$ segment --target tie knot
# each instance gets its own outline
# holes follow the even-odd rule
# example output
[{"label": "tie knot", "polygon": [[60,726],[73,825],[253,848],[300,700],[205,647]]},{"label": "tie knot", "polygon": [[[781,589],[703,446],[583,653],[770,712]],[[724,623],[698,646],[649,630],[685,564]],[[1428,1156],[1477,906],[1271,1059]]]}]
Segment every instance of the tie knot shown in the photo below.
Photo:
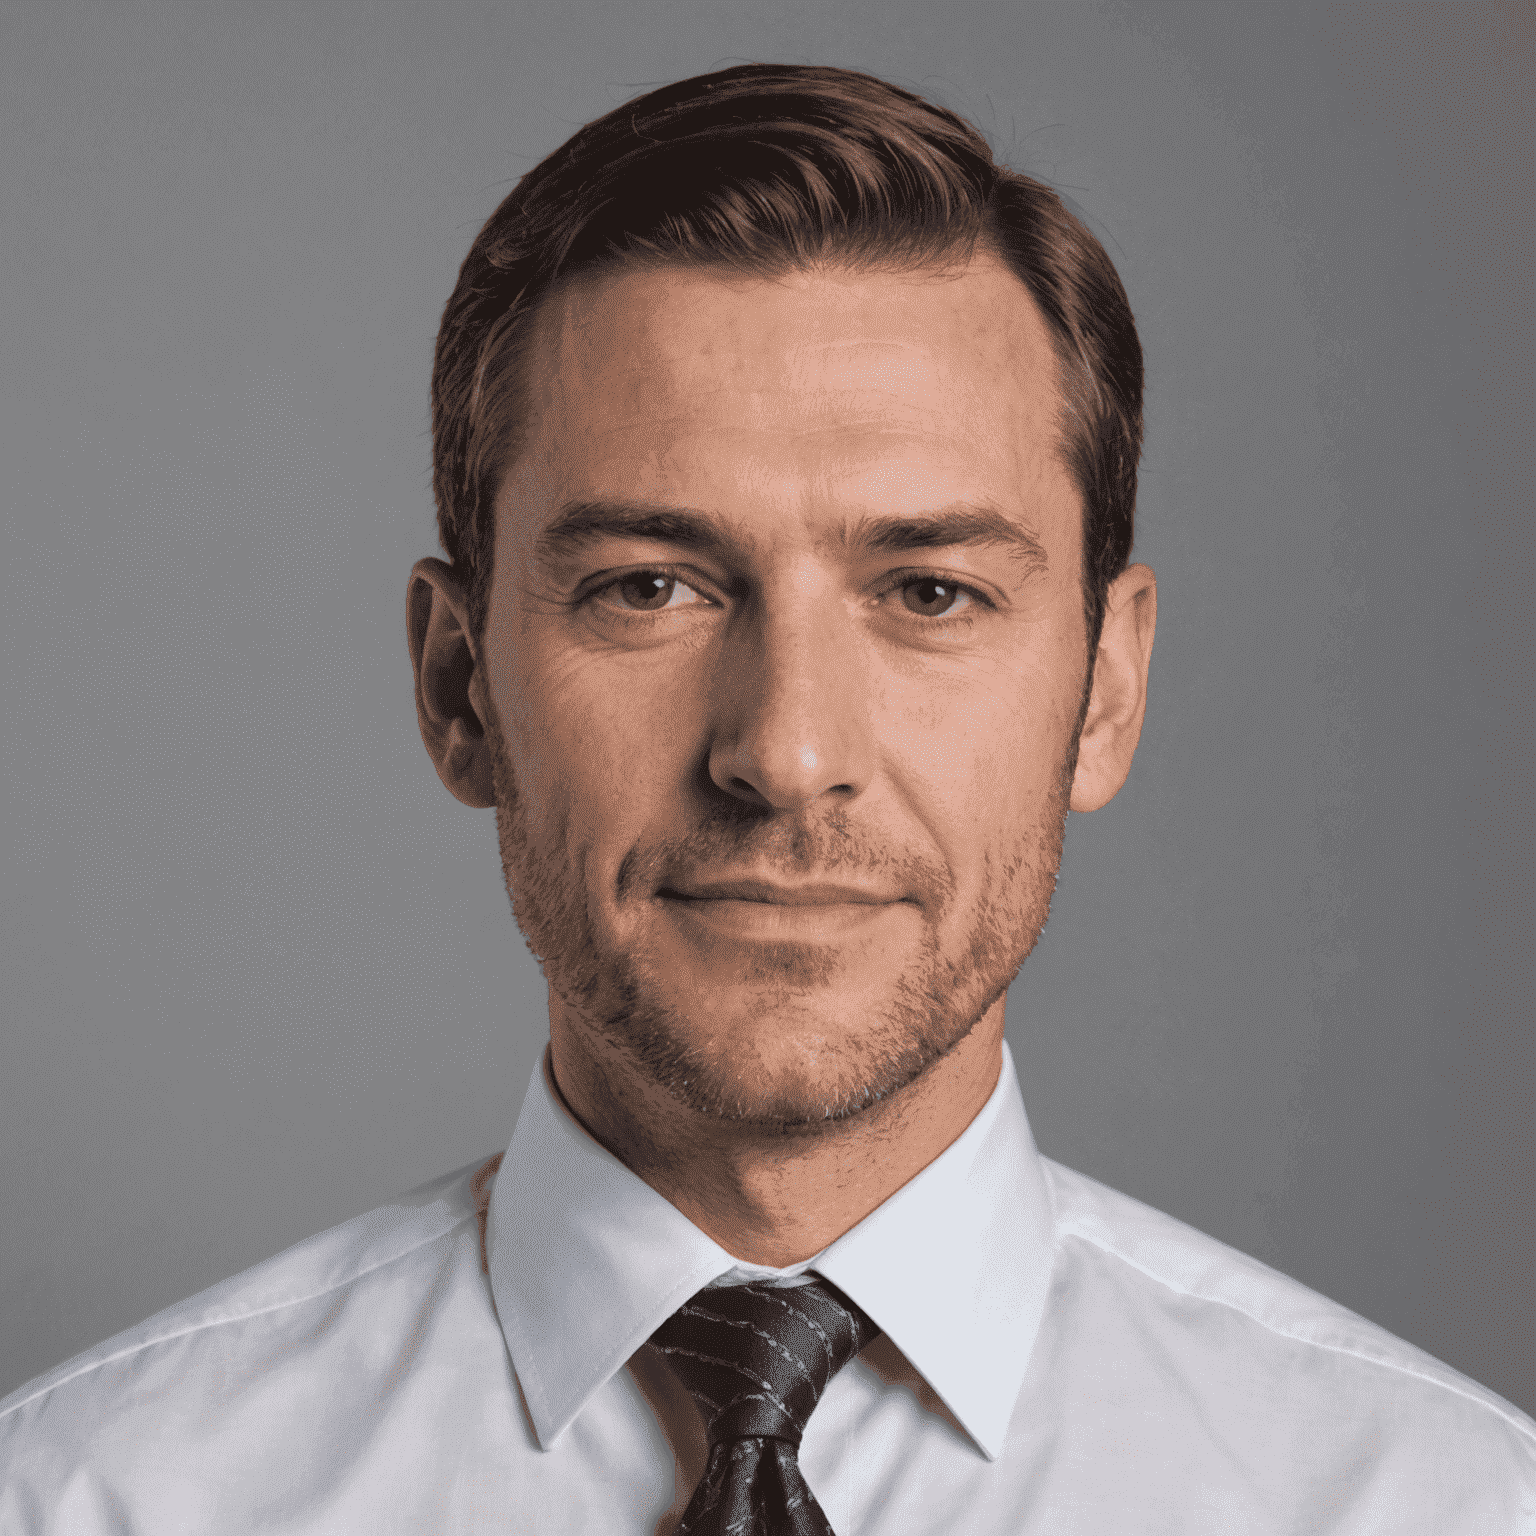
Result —
[{"label": "tie knot", "polygon": [[880,1332],[871,1319],[827,1281],[789,1286],[749,1285],[709,1288],[698,1293],[655,1332],[651,1338],[704,1414],[710,1445],[743,1438],[778,1438],[797,1448],[809,1417],[830,1379]]}]

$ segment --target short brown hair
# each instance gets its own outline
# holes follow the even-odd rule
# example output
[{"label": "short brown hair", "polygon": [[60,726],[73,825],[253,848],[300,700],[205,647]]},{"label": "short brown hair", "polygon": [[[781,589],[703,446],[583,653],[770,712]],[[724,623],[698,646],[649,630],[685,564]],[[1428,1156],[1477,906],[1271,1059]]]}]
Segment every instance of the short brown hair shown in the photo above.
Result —
[{"label": "short brown hair", "polygon": [[870,75],[825,66],[743,65],[665,86],[593,120],[524,176],[479,232],[464,262],[439,330],[432,383],[434,490],[442,545],[467,585],[473,631],[484,629],[493,559],[495,500],[504,470],[516,457],[525,414],[521,372],[532,316],[557,283],[603,267],[668,263],[711,265],[768,275],[824,263],[913,268],[966,258],[979,246],[995,251],[1031,293],[1053,338],[1064,405],[1063,452],[1084,506],[1083,587],[1092,659],[1109,584],[1130,559],[1142,424],[1142,353],[1124,288],[1101,245],[1050,188],[996,164],[984,138],[961,117]]}]

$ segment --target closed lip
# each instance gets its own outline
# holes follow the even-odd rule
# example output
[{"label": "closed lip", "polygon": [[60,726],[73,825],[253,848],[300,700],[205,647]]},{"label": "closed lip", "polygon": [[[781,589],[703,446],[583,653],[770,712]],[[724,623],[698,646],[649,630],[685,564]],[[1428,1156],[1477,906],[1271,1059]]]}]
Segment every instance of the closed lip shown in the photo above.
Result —
[{"label": "closed lip", "polygon": [[662,886],[657,893],[661,897],[693,901],[741,901],[790,906],[886,905],[904,898],[857,887],[824,883],[791,886],[756,880],[732,880],[677,883]]}]

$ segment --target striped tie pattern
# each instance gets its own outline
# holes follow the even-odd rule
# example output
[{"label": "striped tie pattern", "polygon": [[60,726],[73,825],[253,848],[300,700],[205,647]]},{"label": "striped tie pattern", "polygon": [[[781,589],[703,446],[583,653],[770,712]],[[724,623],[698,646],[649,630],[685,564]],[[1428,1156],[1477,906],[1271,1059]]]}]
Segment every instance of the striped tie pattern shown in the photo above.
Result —
[{"label": "striped tie pattern", "polygon": [[705,1473],[678,1527],[678,1536],[835,1536],[798,1467],[798,1449],[806,1423],[831,1378],[880,1332],[872,1320],[829,1283],[819,1279],[804,1285],[781,1287],[752,1284],[702,1290],[658,1329],[651,1339],[702,1411],[708,1430],[709,1454]]}]

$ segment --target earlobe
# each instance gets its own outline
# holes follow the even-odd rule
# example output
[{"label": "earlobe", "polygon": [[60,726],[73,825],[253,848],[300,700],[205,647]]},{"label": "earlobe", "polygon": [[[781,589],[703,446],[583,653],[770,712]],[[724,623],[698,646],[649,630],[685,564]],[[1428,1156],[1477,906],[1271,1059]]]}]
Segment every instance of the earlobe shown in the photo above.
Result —
[{"label": "earlobe", "polygon": [[1156,585],[1154,573],[1144,565],[1132,565],[1110,585],[1096,659],[1092,688],[1082,730],[1070,799],[1072,811],[1093,811],[1108,803],[1125,783],[1136,750],[1145,713],[1149,668],[1156,623]]},{"label": "earlobe", "polygon": [[491,749],[484,722],[475,702],[479,657],[469,621],[467,595],[455,571],[444,562],[430,556],[415,563],[407,590],[408,639],[415,681],[415,695],[421,736],[444,784],[460,801],[475,808],[495,805]]}]

